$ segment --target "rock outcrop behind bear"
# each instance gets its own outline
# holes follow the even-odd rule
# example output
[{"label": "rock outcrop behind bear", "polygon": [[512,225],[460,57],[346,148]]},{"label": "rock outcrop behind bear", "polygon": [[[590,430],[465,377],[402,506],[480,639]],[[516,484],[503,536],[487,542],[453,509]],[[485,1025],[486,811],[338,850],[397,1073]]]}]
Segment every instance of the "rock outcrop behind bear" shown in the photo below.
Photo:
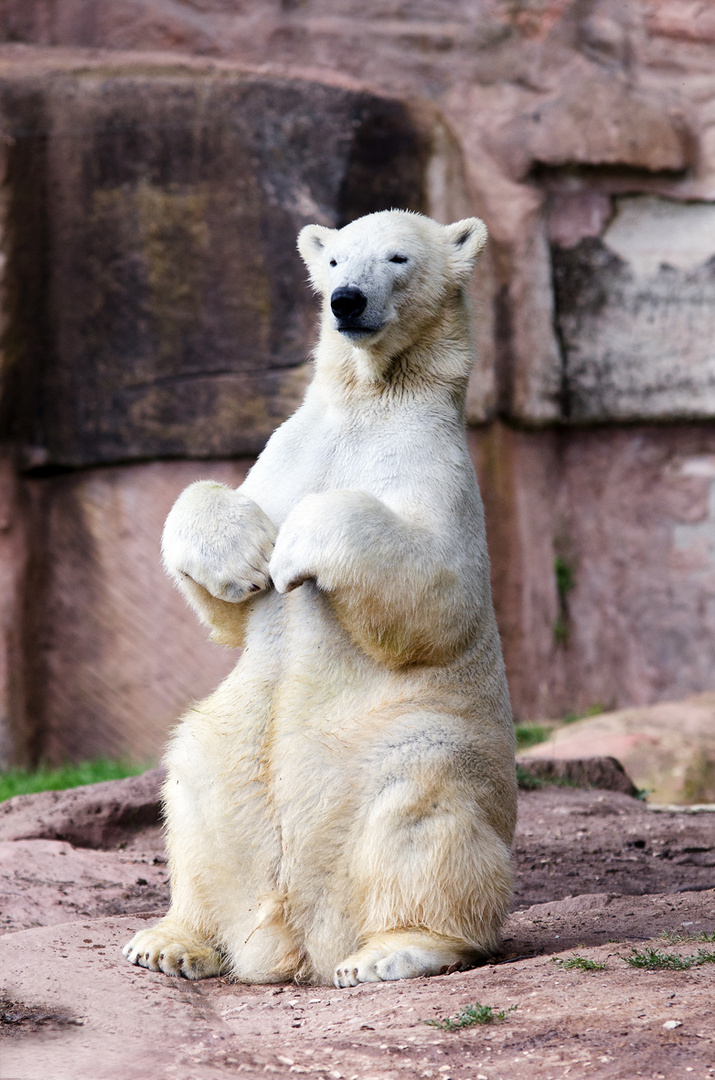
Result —
[{"label": "rock outcrop behind bear", "polygon": [[3,379],[4,436],[13,440],[26,467],[90,466],[156,458],[219,458],[258,454],[275,427],[300,405],[310,374],[307,361],[314,338],[314,315],[293,239],[302,225],[315,219],[335,227],[392,204],[429,214],[436,200],[458,196],[454,180],[448,193],[436,192],[432,172],[459,170],[459,152],[435,110],[343,85],[255,73],[224,65],[137,56],[72,57],[36,52],[0,56],[0,129],[4,132],[6,197],[4,205],[6,321]]},{"label": "rock outcrop behind bear", "polygon": [[664,702],[648,707],[625,709],[588,718],[564,725],[555,725],[547,740],[522,753],[519,758],[524,767],[542,776],[554,759],[560,759],[563,768],[576,768],[580,759],[601,755],[610,755],[619,761],[638,788],[647,794],[653,804],[715,804],[715,694],[702,694],[681,702]]}]

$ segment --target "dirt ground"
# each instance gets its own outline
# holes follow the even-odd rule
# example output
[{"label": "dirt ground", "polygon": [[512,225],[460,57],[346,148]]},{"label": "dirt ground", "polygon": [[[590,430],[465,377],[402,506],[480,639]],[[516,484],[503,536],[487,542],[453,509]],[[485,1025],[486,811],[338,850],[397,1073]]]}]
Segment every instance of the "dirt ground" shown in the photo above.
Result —
[{"label": "dirt ground", "polygon": [[[113,1080],[120,1077],[220,1080],[234,1075],[287,1077],[297,1075],[353,1080],[423,1077],[446,1080],[544,1080],[581,1077],[669,1080],[715,1077],[715,963],[703,960],[684,970],[645,970],[628,965],[634,949],[701,960],[715,951],[706,935],[715,933],[715,814],[654,811],[638,800],[612,792],[550,787],[521,793],[514,910],[505,927],[502,952],[489,963],[471,971],[392,984],[371,984],[343,990],[325,987],[244,987],[217,978],[194,984],[129,966],[119,950],[136,929],[162,911],[169,895],[159,827],[126,830],[103,849],[27,834],[0,842],[0,909],[4,921],[0,947],[0,1076],[4,1080]],[[506,1015],[494,1023],[451,1031],[424,1022],[454,1016],[478,1002]],[[559,962],[578,956],[606,966],[593,970],[570,969]],[[13,836],[6,816],[2,836]]]}]

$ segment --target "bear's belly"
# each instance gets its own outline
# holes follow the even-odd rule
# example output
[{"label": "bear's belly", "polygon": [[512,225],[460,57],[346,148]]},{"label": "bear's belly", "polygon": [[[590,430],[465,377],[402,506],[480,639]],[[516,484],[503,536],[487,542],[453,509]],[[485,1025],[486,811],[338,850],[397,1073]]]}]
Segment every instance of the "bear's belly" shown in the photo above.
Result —
[{"label": "bear's belly", "polygon": [[480,753],[483,747],[512,737],[511,713],[503,677],[484,677],[485,661],[467,654],[447,666],[407,666],[395,669],[372,658],[357,645],[336,619],[329,600],[310,581],[286,596],[271,592],[254,605],[246,630],[244,651],[235,669],[207,701],[187,714],[182,726],[192,753],[181,758],[188,786],[204,788],[202,778],[217,763],[231,803],[242,817],[246,805],[256,799],[282,818],[282,808],[299,806],[305,819],[329,797],[335,805],[347,798],[356,774],[365,768],[365,760],[383,746],[408,739],[415,730],[448,724],[455,753]]},{"label": "bear's belly", "polygon": [[[166,760],[175,785],[169,784],[170,834],[192,833],[191,821],[200,823],[201,848],[225,885],[221,910],[216,906],[212,876],[210,907],[216,912],[219,936],[229,941],[252,938],[260,897],[273,896],[286,904],[292,926],[322,972],[341,959],[332,955],[335,948],[345,956],[358,945],[354,937],[361,902],[354,889],[351,854],[364,830],[366,808],[373,806],[394,768],[417,768],[417,775],[438,776],[454,767],[463,777],[465,769],[474,773],[475,797],[482,791],[486,818],[507,778],[498,767],[487,777],[483,767],[493,761],[510,763],[508,744],[494,757],[494,740],[503,741],[510,722],[507,697],[503,725],[494,714],[494,701],[478,678],[478,664],[468,656],[448,667],[409,667],[395,670],[372,659],[352,641],[334,616],[329,599],[308,582],[287,596],[271,593],[255,603],[247,628],[244,652],[233,672],[207,701],[187,714]],[[509,826],[495,828],[508,840]]]},{"label": "bear's belly", "polygon": [[309,582],[286,596],[272,593],[259,603],[249,624],[243,656],[222,690],[232,715],[224,715],[225,729],[232,733],[233,748],[276,809],[296,802],[296,778],[301,777],[299,802],[306,814],[309,807],[324,805],[327,794],[337,804],[347,797],[354,771],[365,769],[365,759],[386,743],[403,740],[416,730],[448,724],[455,753],[469,753],[512,730],[508,696],[504,693],[504,710],[495,709],[499,689],[479,675],[482,664],[469,654],[447,666],[407,666],[395,669],[370,657],[353,641],[335,617],[329,599]]},{"label": "bear's belly", "polygon": [[257,606],[247,625],[243,655],[230,678],[237,713],[264,711],[271,728],[271,738],[305,737],[309,732],[341,743],[346,753],[355,739],[363,747],[375,713],[374,724],[384,728],[384,710],[425,706],[470,714],[476,690],[466,675],[471,662],[468,657],[450,666],[425,666],[409,665],[397,669],[370,657],[350,636],[337,620],[328,597],[309,581],[289,595],[269,594]]}]

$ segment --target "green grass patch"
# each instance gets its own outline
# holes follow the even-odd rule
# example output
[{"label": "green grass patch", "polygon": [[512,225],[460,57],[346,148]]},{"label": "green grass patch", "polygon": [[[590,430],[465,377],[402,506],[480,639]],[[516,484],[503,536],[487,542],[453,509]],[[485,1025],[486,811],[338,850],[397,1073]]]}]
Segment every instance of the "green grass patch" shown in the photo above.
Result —
[{"label": "green grass patch", "polygon": [[[558,720],[551,723],[521,722],[515,722],[516,747],[518,753],[549,739],[554,731],[559,725]],[[579,720],[599,715],[605,711],[603,705],[595,704],[583,712],[579,713],[573,712],[567,712],[559,722],[564,725],[573,723]]]},{"label": "green grass patch", "polygon": [[532,775],[528,770],[518,763],[516,765],[516,775],[518,787],[523,790],[535,790],[545,786],[544,781],[539,778]]},{"label": "green grass patch", "polygon": [[553,627],[553,637],[556,644],[565,646],[569,644],[570,630],[568,595],[575,586],[575,575],[573,565],[561,554],[555,556],[554,565],[554,570],[559,606],[559,611]]},{"label": "green grass patch", "polygon": [[32,794],[48,790],[60,790],[103,781],[121,779],[141,773],[151,766],[146,763],[135,763],[98,758],[94,760],[57,767],[41,766],[33,770],[27,770],[16,768],[0,773],[0,802],[20,794]]},{"label": "green grass patch", "polygon": [[445,1031],[454,1031],[477,1025],[484,1025],[504,1020],[508,1015],[518,1007],[514,1005],[503,1011],[494,1012],[493,1007],[488,1005],[483,1005],[477,1002],[473,1005],[468,1005],[455,1017],[448,1017],[441,1019],[429,1019],[422,1021],[427,1025],[435,1027]]},{"label": "green grass patch", "polygon": [[533,790],[542,788],[546,786],[551,786],[575,788],[577,784],[565,778],[551,776],[539,777],[534,775],[529,771],[528,767],[517,762],[516,767],[516,775],[518,787],[522,790]]},{"label": "green grass patch", "polygon": [[516,742],[517,752],[522,751],[547,740],[553,728],[534,723],[525,723],[515,725]]},{"label": "green grass patch", "polygon": [[651,948],[643,950],[632,948],[630,956],[621,957],[626,963],[635,968],[653,971],[665,970],[678,971],[687,970],[708,963],[715,963],[715,952],[711,952],[701,949],[695,954],[688,956],[681,956],[671,953],[666,953],[661,950]]},{"label": "green grass patch", "polygon": [[664,931],[661,936],[672,944],[695,941],[711,943],[715,943],[715,932],[698,931],[690,933],[684,930],[675,932],[671,931]]},{"label": "green grass patch", "polygon": [[579,955],[575,955],[567,958],[555,958],[551,961],[564,970],[599,971],[607,969],[607,964],[598,962]]},{"label": "green grass patch", "polygon": [[575,575],[573,567],[562,555],[556,555],[554,562],[554,570],[558,595],[562,604],[565,603],[568,595],[575,586]]}]

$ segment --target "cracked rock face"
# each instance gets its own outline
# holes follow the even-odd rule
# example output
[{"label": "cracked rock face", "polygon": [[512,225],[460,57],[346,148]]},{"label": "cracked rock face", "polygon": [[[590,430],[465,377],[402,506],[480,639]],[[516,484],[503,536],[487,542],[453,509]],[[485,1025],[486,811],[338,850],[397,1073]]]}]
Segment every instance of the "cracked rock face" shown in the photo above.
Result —
[{"label": "cracked rock face", "polygon": [[564,409],[569,420],[576,422],[701,419],[715,413],[715,359],[711,345],[715,335],[715,205],[680,203],[651,196],[630,196],[616,199],[612,219],[600,237],[584,239],[571,247],[553,246],[556,321],[564,354]]},{"label": "cracked rock face", "polygon": [[298,407],[312,372],[307,362],[315,333],[315,312],[294,241],[302,225],[316,221],[338,227],[363,214],[397,205],[426,213],[432,209],[430,170],[458,173],[458,155],[436,113],[392,98],[302,79],[148,63],[61,63],[48,72],[40,52],[33,63],[6,64],[0,71],[0,126],[6,139],[5,280],[10,331],[5,340],[3,427],[17,443],[26,467],[85,466],[160,457],[226,457],[259,453],[274,428]]}]

